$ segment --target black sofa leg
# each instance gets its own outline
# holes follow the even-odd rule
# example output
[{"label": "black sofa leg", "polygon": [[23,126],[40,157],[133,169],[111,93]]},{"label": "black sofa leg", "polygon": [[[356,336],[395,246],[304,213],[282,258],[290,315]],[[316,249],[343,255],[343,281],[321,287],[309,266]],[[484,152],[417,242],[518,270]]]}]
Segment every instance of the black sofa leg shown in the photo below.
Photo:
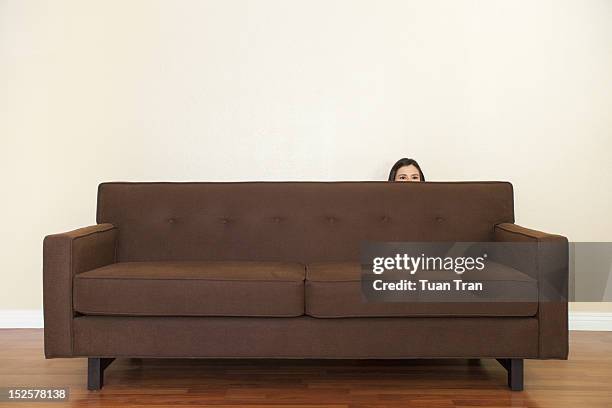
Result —
[{"label": "black sofa leg", "polygon": [[513,391],[522,391],[524,387],[524,377],[523,373],[524,369],[523,359],[496,359],[507,371],[507,375],[508,387]]},{"label": "black sofa leg", "polygon": [[88,358],[88,390],[99,390],[103,387],[104,377],[104,370],[116,359],[112,358]]}]

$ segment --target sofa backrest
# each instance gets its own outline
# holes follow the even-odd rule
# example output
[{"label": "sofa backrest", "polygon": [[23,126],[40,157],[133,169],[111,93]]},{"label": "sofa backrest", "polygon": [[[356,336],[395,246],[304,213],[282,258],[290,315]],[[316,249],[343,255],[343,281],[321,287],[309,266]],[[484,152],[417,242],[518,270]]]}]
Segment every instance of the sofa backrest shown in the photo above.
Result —
[{"label": "sofa backrest", "polygon": [[100,184],[98,192],[97,223],[113,223],[119,230],[117,253],[118,261],[187,260],[274,260],[307,262],[339,260],[358,260],[361,243],[365,241],[492,241],[494,224],[514,221],[512,184],[505,182],[438,182],[416,183],[368,182],[300,182],[174,183],[162,182],[144,183],[113,182]]}]

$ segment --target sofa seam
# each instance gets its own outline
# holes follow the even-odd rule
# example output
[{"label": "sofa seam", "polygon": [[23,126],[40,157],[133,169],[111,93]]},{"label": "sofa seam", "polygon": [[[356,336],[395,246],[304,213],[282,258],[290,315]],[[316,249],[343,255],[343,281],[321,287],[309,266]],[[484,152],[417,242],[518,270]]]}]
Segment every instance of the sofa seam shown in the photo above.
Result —
[{"label": "sofa seam", "polygon": [[75,239],[70,239],[69,260],[69,285],[70,289],[69,306],[69,313],[70,319],[69,323],[70,341],[70,354],[73,355],[74,345],[74,330],[73,326],[74,314],[74,293],[73,289],[74,273],[73,250],[73,246]]},{"label": "sofa seam", "polygon": [[[296,181],[267,181],[259,180],[257,181],[219,181],[215,182],[195,181],[184,181],[180,182],[172,181],[152,181],[148,182],[140,181],[113,181],[100,183],[100,186],[105,185],[185,185],[191,184],[206,185],[214,185],[229,184],[229,185],[242,184],[325,184],[388,184],[388,181],[369,180],[361,181],[352,181],[348,180],[342,181],[316,181],[312,180]],[[509,181],[492,181],[428,181],[423,183],[440,185],[443,184],[490,184],[494,185],[511,184]]]},{"label": "sofa seam", "polygon": [[[67,233],[57,235],[61,237],[64,236],[68,238],[72,241],[75,241],[79,239],[88,237],[95,234],[107,232],[118,228],[112,224],[109,223],[110,227],[108,227],[105,229],[97,230],[89,232],[85,234],[74,236],[76,237],[71,237],[67,235],[64,235]],[[95,226],[102,225],[100,224],[96,224]]]},{"label": "sofa seam", "polygon": [[242,282],[247,283],[253,282],[276,283],[301,283],[305,281],[270,280],[246,280],[216,279],[195,279],[173,278],[136,278],[128,277],[122,278],[112,277],[108,278],[104,277],[97,277],[79,276],[78,279],[93,280],[124,280],[147,281],[202,281],[225,282]]},{"label": "sofa seam", "polygon": [[[541,323],[540,318],[541,308],[542,302],[538,301],[537,313],[538,319],[538,358],[543,354],[542,349],[543,339],[541,333]],[[542,242],[538,239],[536,243],[536,261],[535,259],[538,282],[541,282],[541,263],[540,259],[541,253],[541,248],[540,243]],[[540,296],[540,288],[538,284],[538,300]]]},{"label": "sofa seam", "polygon": [[[318,280],[316,281],[311,280],[307,280],[304,282],[321,283],[360,283],[364,281],[362,280],[355,280],[337,281],[339,280],[329,281]],[[532,283],[532,281],[520,280],[510,280],[507,279],[503,280],[488,280],[483,282],[515,282]],[[441,281],[445,281],[442,279],[440,280],[432,280],[432,282]],[[466,282],[470,282],[470,280],[463,280]],[[533,281],[537,282],[537,280],[533,279]],[[372,282],[375,280],[371,280]]]},{"label": "sofa seam", "polygon": [[348,315],[350,314],[339,316],[306,314],[306,315],[314,318],[325,319],[359,318],[403,318],[426,317],[430,317],[434,318],[439,317],[451,317],[456,318],[467,317],[471,318],[476,317],[498,317],[521,318],[532,318],[536,316],[535,314],[525,315],[519,315],[509,316],[506,314],[490,314],[486,315],[480,314],[468,314],[464,313],[458,314],[438,314],[424,313],[420,314],[414,313],[410,315]]},{"label": "sofa seam", "polygon": [[[207,355],[192,357],[185,355],[177,355],[171,356],[167,355],[161,356],[153,354],[106,354],[98,356],[101,358],[148,358],[177,359],[186,358],[209,359],[228,359],[232,360],[247,359],[287,359],[291,360],[310,359],[335,360],[410,360],[416,359],[421,360],[446,359],[468,359],[472,358],[476,359],[489,358],[493,359],[506,358],[535,359],[541,359],[536,356],[528,357],[521,355],[472,355],[468,356],[446,355],[422,357],[414,355],[405,355],[400,357],[379,355],[365,358],[358,355],[344,355],[340,357],[332,356],[328,356],[322,357],[319,355],[310,354],[297,356],[291,354],[259,357],[255,356],[217,355]],[[74,357],[89,357],[90,355],[86,353],[79,353]]]},{"label": "sofa seam", "polygon": [[304,316],[306,314],[276,314],[272,315],[244,314],[237,315],[227,314],[169,314],[165,315],[157,314],[144,314],[135,312],[125,313],[116,312],[94,311],[88,310],[90,311],[78,311],[85,316],[104,316],[111,317],[115,316],[128,317],[132,316],[135,317],[164,317],[162,318],[171,317],[246,317],[283,317],[292,318]]},{"label": "sofa seam", "polygon": [[[503,222],[502,224],[496,224],[496,227],[502,230],[511,234],[514,234],[523,236],[531,239],[536,241],[540,241],[543,239],[542,238],[534,236],[535,235],[529,235],[528,233],[519,231],[514,231],[506,227],[502,226]],[[542,232],[542,233],[547,235],[548,236],[554,237],[559,236],[554,234],[550,234]],[[518,228],[522,228],[521,227],[513,223],[511,224],[514,225]]]}]

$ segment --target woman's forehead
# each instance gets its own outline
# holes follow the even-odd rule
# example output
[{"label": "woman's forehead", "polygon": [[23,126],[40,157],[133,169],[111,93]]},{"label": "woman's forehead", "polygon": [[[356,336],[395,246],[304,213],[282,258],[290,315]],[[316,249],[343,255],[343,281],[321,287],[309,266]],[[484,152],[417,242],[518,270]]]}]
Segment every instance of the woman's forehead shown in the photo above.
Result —
[{"label": "woman's forehead", "polygon": [[409,164],[411,165],[405,165],[400,167],[397,172],[400,173],[407,173],[405,174],[412,173],[417,173],[419,172],[415,165]]}]

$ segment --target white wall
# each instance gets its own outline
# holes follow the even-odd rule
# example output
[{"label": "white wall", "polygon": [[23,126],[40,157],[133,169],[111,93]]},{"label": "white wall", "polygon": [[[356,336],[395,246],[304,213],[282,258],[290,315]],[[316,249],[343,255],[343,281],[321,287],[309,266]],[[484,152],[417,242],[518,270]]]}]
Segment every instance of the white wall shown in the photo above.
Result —
[{"label": "white wall", "polygon": [[98,182],[117,180],[385,180],[390,165],[401,156],[417,157],[430,180],[509,180],[515,184],[517,223],[562,234],[575,241],[612,241],[612,162],[612,2],[589,0],[561,1],[302,0],[208,1],[0,1],[0,155],[2,232],[0,236],[0,309],[40,309],[42,297],[42,236],[94,223],[95,195]]}]

